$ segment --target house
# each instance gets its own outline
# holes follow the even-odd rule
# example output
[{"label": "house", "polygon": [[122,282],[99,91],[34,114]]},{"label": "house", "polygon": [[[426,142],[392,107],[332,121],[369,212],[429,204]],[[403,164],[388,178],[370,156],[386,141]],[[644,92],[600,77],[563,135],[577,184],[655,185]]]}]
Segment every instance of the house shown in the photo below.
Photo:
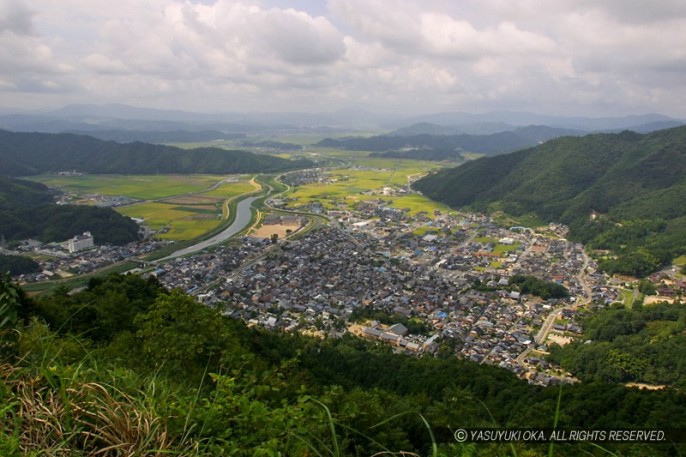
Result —
[{"label": "house", "polygon": [[401,336],[405,336],[409,331],[408,328],[403,325],[404,324],[397,323],[388,328],[388,332]]}]

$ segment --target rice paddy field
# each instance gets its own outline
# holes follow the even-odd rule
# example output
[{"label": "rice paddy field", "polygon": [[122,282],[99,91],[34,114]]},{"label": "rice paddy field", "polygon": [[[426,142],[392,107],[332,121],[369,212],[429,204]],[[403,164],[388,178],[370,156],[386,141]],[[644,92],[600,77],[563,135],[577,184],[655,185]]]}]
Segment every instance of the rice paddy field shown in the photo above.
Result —
[{"label": "rice paddy field", "polygon": [[[146,201],[114,209],[126,216],[143,219],[148,227],[158,232],[157,238],[180,241],[189,240],[202,235],[215,228],[221,221],[223,213],[222,206],[225,201],[254,191],[259,187],[251,182],[251,176],[232,177],[228,180],[226,176],[214,175],[99,175],[65,176],[45,175],[32,178],[49,186],[82,195],[92,194],[130,197]],[[220,182],[216,189],[208,190]]]},{"label": "rice paddy field", "polygon": [[93,175],[71,176],[42,175],[29,178],[55,188],[82,194],[120,195],[143,200],[150,200],[192,193],[200,192],[211,187],[226,176],[210,175]]},{"label": "rice paddy field", "polygon": [[383,188],[399,188],[407,185],[410,178],[440,167],[434,162],[388,159],[368,157],[366,153],[346,151],[327,151],[326,157],[339,157],[350,161],[352,166],[331,171],[331,183],[316,183],[295,187],[287,196],[296,205],[306,205],[313,202],[318,202],[328,209],[338,208],[367,200],[386,200],[391,207],[408,210],[412,216],[424,211],[432,218],[434,210],[447,211],[451,210],[447,206],[433,201],[419,194],[395,195],[383,195]]},{"label": "rice paddy field", "polygon": [[227,199],[232,198],[255,191],[260,187],[245,178],[243,178],[238,182],[227,182],[223,183],[216,189],[204,193],[201,195],[208,197],[218,197],[222,199]]},{"label": "rice paddy field", "polygon": [[[114,209],[125,215],[145,220],[147,225],[158,232],[157,237],[179,241],[191,239],[202,235],[215,228],[226,215],[222,211],[223,202],[255,191],[260,188],[249,176],[231,177],[212,175],[94,175],[72,176],[43,175],[31,179],[83,196],[90,194],[128,197],[145,201],[127,206],[120,206]],[[448,207],[417,194],[383,195],[383,188],[399,189],[407,185],[410,180],[431,170],[446,166],[433,162],[369,157],[369,152],[332,150],[305,145],[306,150],[297,152],[299,156],[307,155],[315,159],[328,160],[337,167],[331,171],[331,183],[315,183],[294,188],[286,195],[294,206],[304,206],[315,201],[330,209],[346,207],[365,200],[385,200],[390,207],[406,210],[411,216],[423,212],[433,218],[434,210],[449,211]],[[311,138],[298,138],[303,144]]]},{"label": "rice paddy field", "polygon": [[213,229],[219,224],[221,217],[221,210],[213,206],[202,205],[192,206],[183,206],[172,203],[154,202],[133,205],[117,208],[117,211],[127,216],[144,219],[147,225],[154,230],[158,231],[157,237],[163,239],[178,240],[189,240],[202,235]]}]

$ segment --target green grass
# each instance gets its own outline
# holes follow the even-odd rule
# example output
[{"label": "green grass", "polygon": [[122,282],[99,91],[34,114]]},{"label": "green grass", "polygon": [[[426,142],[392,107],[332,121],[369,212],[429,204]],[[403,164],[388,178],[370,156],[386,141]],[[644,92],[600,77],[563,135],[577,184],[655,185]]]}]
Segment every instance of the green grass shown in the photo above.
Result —
[{"label": "green grass", "polygon": [[223,184],[216,189],[202,194],[203,196],[218,197],[226,199],[233,198],[237,196],[255,191],[256,189],[250,182],[248,179],[242,179],[236,183],[227,183]]},{"label": "green grass", "polygon": [[415,216],[422,212],[426,212],[428,217],[434,218],[434,210],[438,210],[444,213],[450,211],[450,208],[443,204],[431,200],[419,194],[407,194],[409,195],[397,196],[381,197],[381,199],[390,202],[389,206],[400,209],[409,209],[408,215]]},{"label": "green grass", "polygon": [[682,256],[676,258],[673,263],[676,265],[681,266],[686,265],[686,255],[682,255]]},{"label": "green grass", "polygon": [[517,251],[520,245],[521,244],[517,242],[512,245],[498,244],[494,248],[493,252],[502,256],[506,253]]},{"label": "green grass", "polygon": [[422,236],[433,233],[438,233],[439,229],[432,227],[424,226],[422,227],[418,227],[417,229],[413,230],[412,234],[418,236]]},{"label": "green grass", "polygon": [[[544,220],[537,216],[532,214],[527,214],[519,216],[513,216],[501,211],[497,211],[492,214],[495,223],[500,226],[506,227],[519,226],[533,228],[544,226],[548,224]],[[490,205],[493,208],[497,205]]]},{"label": "green grass", "polygon": [[620,296],[622,302],[626,308],[631,309],[632,306],[634,302],[634,294],[632,290],[623,289],[619,289],[619,298]]}]

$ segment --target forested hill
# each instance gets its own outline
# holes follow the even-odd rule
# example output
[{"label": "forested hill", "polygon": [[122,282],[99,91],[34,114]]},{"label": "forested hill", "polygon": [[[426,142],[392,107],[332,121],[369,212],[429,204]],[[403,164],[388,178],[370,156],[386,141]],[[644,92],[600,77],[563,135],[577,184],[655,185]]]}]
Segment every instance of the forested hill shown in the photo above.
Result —
[{"label": "forested hill", "polygon": [[138,227],[136,223],[111,209],[86,206],[56,205],[47,187],[41,184],[0,176],[0,235],[9,241],[30,238],[37,238],[45,242],[62,241],[89,230],[93,235],[95,243],[124,244],[138,239]]},{"label": "forested hill", "polygon": [[202,148],[187,150],[169,146],[148,144],[139,142],[122,144],[110,141],[103,141],[87,136],[70,134],[18,133],[0,130],[0,168],[6,174],[16,176],[37,174],[51,171],[74,170],[82,172],[107,174],[206,173],[231,173],[274,172],[307,167],[311,165],[311,161],[303,160],[293,161],[271,156],[254,154],[246,151],[232,151],[216,148]]},{"label": "forested hill", "polygon": [[[560,441],[552,445],[523,442],[458,443],[454,434],[458,428],[557,428],[561,430],[655,429],[680,431],[686,427],[686,398],[682,382],[664,390],[646,391],[592,380],[545,388],[529,385],[505,370],[448,356],[444,359],[393,354],[392,349],[347,335],[340,338],[313,338],[286,332],[268,332],[247,326],[179,291],[164,291],[154,277],[127,275],[91,278],[86,289],[69,295],[64,290],[32,298],[0,276],[0,295],[5,297],[5,324],[0,327],[0,348],[3,359],[0,380],[4,414],[0,415],[0,443],[5,455],[177,455],[193,457],[234,456],[357,456],[390,455],[453,456],[556,455],[674,456],[684,454],[686,445],[680,441],[646,444],[610,442]],[[669,366],[682,366],[683,355]],[[624,357],[613,357],[621,365]]]},{"label": "forested hill", "polygon": [[326,139],[319,142],[317,146],[339,148],[349,150],[372,151],[379,152],[410,148],[425,150],[453,150],[490,155],[501,154],[537,145],[550,139],[579,132],[571,130],[553,128],[542,126],[529,126],[510,131],[501,132],[485,135],[458,134],[454,135],[429,134],[425,133],[409,135],[382,135],[370,137],[355,137],[336,139]]},{"label": "forested hill", "polygon": [[614,250],[620,258],[607,260],[603,265],[607,271],[643,275],[670,261],[674,255],[686,252],[686,151],[686,126],[641,135],[627,131],[617,134],[597,134],[580,137],[566,137],[554,140],[536,147],[496,157],[484,158],[425,177],[414,185],[415,189],[434,199],[456,207],[468,206],[480,210],[501,209],[516,216],[531,213],[549,221],[560,221],[570,225],[570,236],[595,248]]}]

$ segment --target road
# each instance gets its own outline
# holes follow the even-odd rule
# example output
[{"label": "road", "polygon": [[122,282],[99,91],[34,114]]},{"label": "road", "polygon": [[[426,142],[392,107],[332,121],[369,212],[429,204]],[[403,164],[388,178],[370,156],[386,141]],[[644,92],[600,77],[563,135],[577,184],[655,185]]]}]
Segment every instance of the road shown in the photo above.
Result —
[{"label": "road", "polygon": [[579,296],[576,303],[567,305],[564,307],[551,313],[546,319],[541,328],[535,337],[536,344],[541,344],[545,342],[554,325],[555,320],[559,318],[563,310],[588,305],[592,300],[592,291],[588,283],[586,272],[590,260],[587,253],[584,250],[584,263],[577,277],[582,287],[584,294],[583,298]]}]

